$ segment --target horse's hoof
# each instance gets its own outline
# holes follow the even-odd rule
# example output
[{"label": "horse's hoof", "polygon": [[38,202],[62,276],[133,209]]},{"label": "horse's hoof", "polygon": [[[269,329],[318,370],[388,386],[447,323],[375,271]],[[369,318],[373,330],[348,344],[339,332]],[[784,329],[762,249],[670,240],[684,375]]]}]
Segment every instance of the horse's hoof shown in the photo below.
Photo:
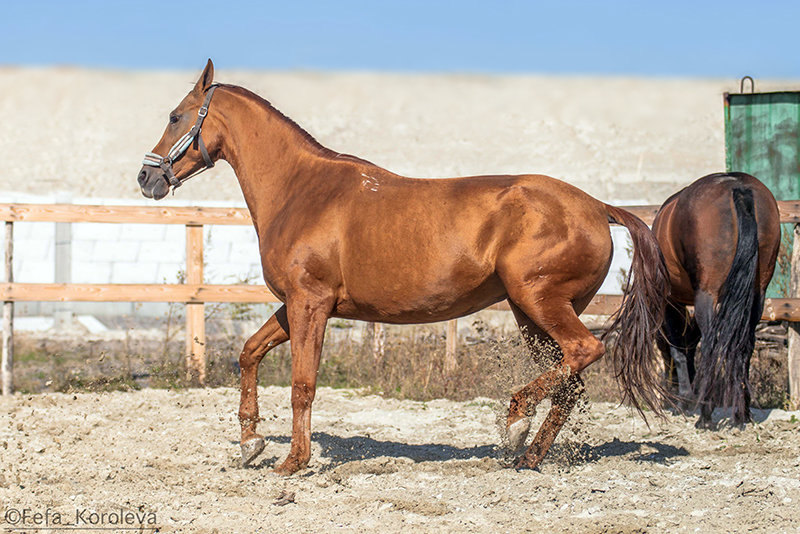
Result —
[{"label": "horse's hoof", "polygon": [[534,470],[540,472],[539,466],[541,462],[541,459],[536,459],[530,460],[526,455],[522,455],[515,463],[513,468],[517,471],[528,470]]},{"label": "horse's hoof", "polygon": [[695,428],[701,430],[715,430],[716,426],[711,419],[705,419],[701,416],[695,423]]},{"label": "horse's hoof", "polygon": [[289,457],[279,466],[274,469],[275,473],[282,476],[289,476],[294,474],[303,469],[307,466],[307,461],[303,462],[295,461]]},{"label": "horse's hoof", "polygon": [[515,454],[521,451],[529,434],[532,419],[525,417],[511,424],[507,428],[507,437],[510,451]]},{"label": "horse's hoof", "polygon": [[265,447],[266,441],[261,437],[255,437],[241,444],[242,467],[246,467],[251,464],[252,461],[261,454]]},{"label": "horse's hoof", "polygon": [[292,475],[299,470],[295,467],[282,465],[273,469],[273,471],[276,475],[287,477]]}]

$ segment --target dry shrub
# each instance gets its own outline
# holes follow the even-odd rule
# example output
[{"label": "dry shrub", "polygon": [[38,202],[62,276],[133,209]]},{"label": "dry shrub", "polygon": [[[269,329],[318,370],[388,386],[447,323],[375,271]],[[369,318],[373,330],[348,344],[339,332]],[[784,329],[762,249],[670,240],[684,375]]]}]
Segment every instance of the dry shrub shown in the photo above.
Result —
[{"label": "dry shrub", "polygon": [[[445,373],[445,338],[443,325],[388,327],[384,358],[377,360],[372,351],[371,329],[362,324],[332,320],[326,339],[317,385],[339,388],[356,388],[390,397],[419,400],[442,398],[465,400],[480,397],[498,399],[505,404],[513,393],[553,365],[559,355],[556,348],[539,342],[533,355],[518,333],[506,335],[479,322],[473,323],[470,338],[460,340],[457,353],[457,368],[451,373]],[[136,339],[134,330],[124,340],[102,342],[64,339],[38,339],[21,335],[15,337],[15,380],[18,390],[27,393],[47,391],[99,391],[136,389],[142,387],[177,388],[187,387],[182,335],[165,336],[161,339]],[[247,336],[258,327],[252,321],[235,326],[228,314],[220,313],[215,321],[209,321],[207,347],[207,385],[237,387],[239,379],[238,356]],[[759,345],[752,359],[751,378],[754,407],[783,407],[788,397],[788,378],[785,348]],[[583,372],[587,398],[592,401],[619,402],[620,396],[609,358],[603,358]],[[287,386],[291,383],[290,344],[286,343],[274,349],[262,361],[259,371],[259,384]]]},{"label": "dry shrub", "polygon": [[761,345],[757,344],[756,349],[751,360],[750,375],[752,406],[762,408],[786,408],[789,402],[788,389],[789,378],[788,373],[787,351],[783,348],[765,344]]},{"label": "dry shrub", "polygon": [[513,392],[538,376],[544,368],[552,363],[552,349],[545,348],[538,358],[533,358],[518,335],[506,338],[477,323],[474,327],[476,335],[458,347],[456,369],[449,373],[445,371],[445,345],[444,330],[441,325],[405,327],[388,330],[384,357],[378,360],[373,353],[371,339],[367,336],[363,342],[332,343],[324,350],[319,379],[319,384],[335,387],[358,387],[390,397],[419,400],[442,398],[465,400],[479,397],[506,398]]}]

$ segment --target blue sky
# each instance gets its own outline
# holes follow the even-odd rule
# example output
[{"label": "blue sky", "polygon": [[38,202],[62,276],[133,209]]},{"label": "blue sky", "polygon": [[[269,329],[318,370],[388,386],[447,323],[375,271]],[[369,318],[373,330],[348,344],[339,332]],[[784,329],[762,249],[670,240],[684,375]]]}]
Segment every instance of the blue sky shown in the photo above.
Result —
[{"label": "blue sky", "polygon": [[257,2],[124,0],[86,1],[0,0],[0,65],[72,65],[126,69],[199,69],[209,56],[221,68],[418,71],[591,74],[700,77],[800,78],[799,42],[800,1],[719,1],[683,0],[661,1],[498,1],[494,2],[417,0],[394,2],[342,0]]}]

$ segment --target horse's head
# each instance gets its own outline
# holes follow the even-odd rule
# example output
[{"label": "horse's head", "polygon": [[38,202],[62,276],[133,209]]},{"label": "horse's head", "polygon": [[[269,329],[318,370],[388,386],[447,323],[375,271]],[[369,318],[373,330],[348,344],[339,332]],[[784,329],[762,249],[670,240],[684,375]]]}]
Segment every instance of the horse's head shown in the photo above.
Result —
[{"label": "horse's head", "polygon": [[[193,89],[170,114],[168,124],[160,140],[151,153],[145,156],[138,180],[143,196],[158,200],[165,197],[171,187],[177,188],[184,182],[196,174],[214,166],[213,158],[219,143],[219,129],[213,127],[213,119],[207,120],[210,104],[216,85],[212,84],[214,68],[210,59]],[[205,144],[200,130],[206,134],[205,139],[209,144]]]}]

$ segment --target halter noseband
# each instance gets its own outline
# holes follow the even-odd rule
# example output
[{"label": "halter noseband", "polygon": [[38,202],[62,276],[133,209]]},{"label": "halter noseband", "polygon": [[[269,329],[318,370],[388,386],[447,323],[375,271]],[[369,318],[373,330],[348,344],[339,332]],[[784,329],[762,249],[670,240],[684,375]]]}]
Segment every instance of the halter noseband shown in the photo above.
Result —
[{"label": "halter noseband", "polygon": [[[164,173],[169,184],[175,189],[188,179],[210,168],[214,167],[214,163],[209,156],[201,135],[202,124],[208,113],[208,107],[217,85],[211,85],[207,92],[205,99],[198,112],[198,116],[195,123],[190,130],[179,139],[171,148],[165,157],[154,153],[147,153],[144,158],[143,165],[161,168]],[[183,179],[176,178],[171,164],[181,158],[193,142],[200,151],[206,166],[193,174]]]}]

